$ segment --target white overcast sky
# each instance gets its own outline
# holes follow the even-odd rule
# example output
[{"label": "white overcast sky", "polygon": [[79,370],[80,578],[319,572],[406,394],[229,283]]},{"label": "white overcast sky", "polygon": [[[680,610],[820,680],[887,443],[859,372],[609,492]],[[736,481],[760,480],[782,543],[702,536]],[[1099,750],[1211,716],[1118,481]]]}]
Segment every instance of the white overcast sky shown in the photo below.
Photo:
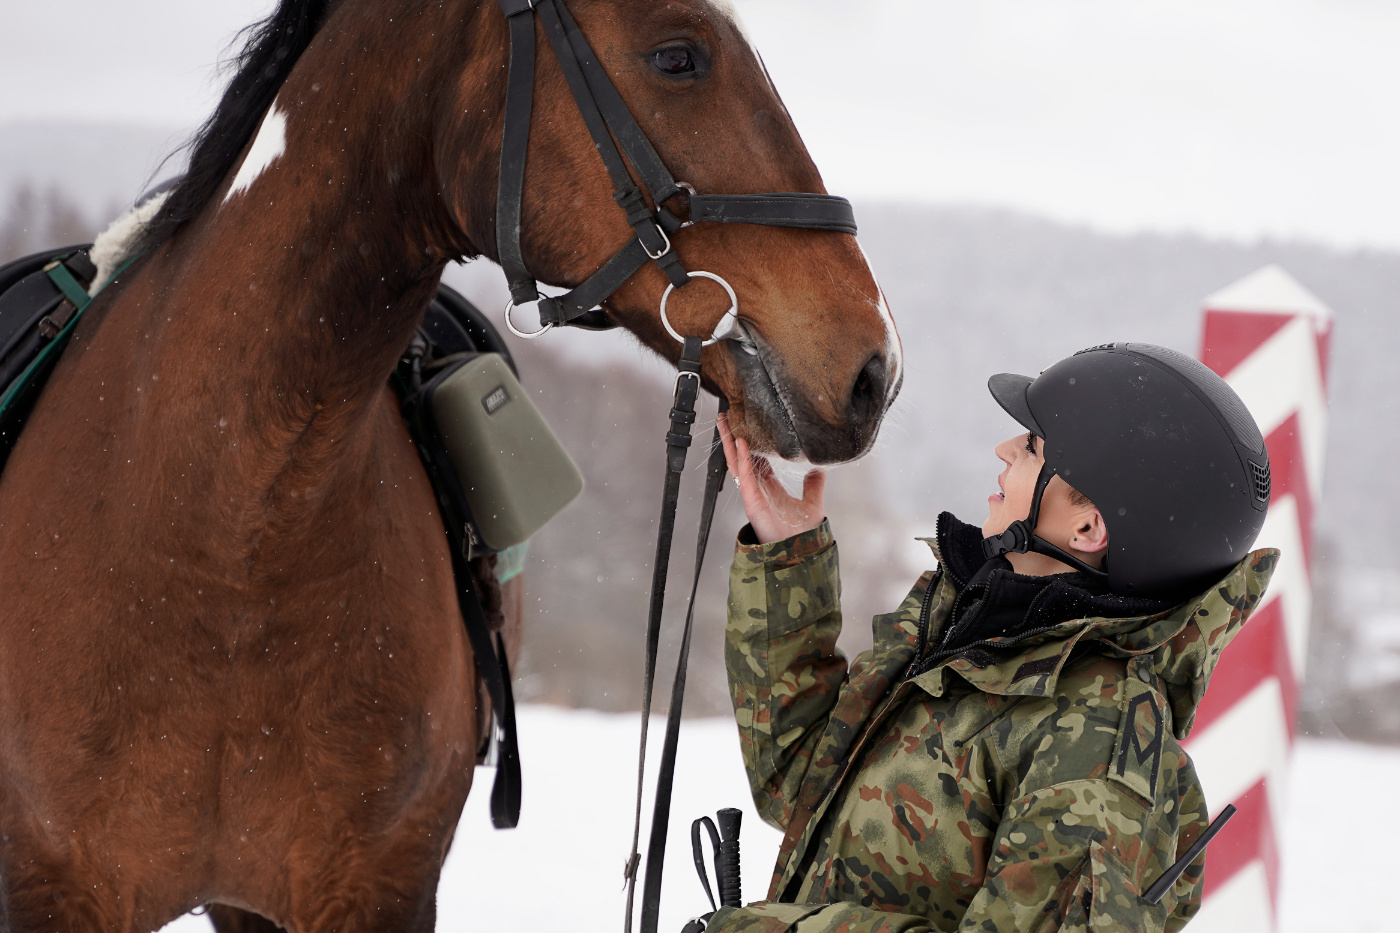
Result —
[{"label": "white overcast sky", "polygon": [[[737,0],[737,5],[832,190],[852,197],[993,204],[1114,230],[1187,230],[1228,238],[1299,237],[1346,246],[1400,247],[1400,2],[1378,0]],[[0,18],[0,126],[11,120],[95,121],[184,128],[200,122],[219,88],[212,65],[235,31],[271,7],[267,1],[68,0],[58,21],[48,5],[6,0]]]}]

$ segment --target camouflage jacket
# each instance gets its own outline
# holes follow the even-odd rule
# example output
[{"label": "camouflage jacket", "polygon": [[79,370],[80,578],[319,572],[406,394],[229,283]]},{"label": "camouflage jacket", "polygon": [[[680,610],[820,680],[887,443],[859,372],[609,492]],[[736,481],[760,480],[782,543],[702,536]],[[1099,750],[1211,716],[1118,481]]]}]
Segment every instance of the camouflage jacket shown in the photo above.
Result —
[{"label": "camouflage jacket", "polygon": [[1278,555],[1271,549],[1256,550],[1206,593],[1167,611],[1124,618],[1084,617],[985,641],[944,658],[924,647],[937,644],[960,590],[931,539],[938,569],[924,573],[896,611],[873,618],[873,647],[849,666],[834,645],[841,626],[837,548],[828,525],[770,545],[739,545],[731,572],[726,661],[744,758],[755,802],[763,819],[785,831],[767,902],[718,911],[707,933],[920,933],[927,931],[1179,930],[1198,909],[1204,863],[1197,859],[1156,906],[1138,896],[1191,845],[1207,823],[1206,803],[1190,759],[1181,747],[1218,658],[1262,597]]}]

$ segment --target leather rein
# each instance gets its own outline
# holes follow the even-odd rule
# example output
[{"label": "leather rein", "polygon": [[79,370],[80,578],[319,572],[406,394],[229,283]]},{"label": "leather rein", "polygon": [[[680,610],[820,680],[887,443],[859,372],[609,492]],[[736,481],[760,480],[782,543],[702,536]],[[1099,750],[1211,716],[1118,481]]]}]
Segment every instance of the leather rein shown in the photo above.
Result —
[{"label": "leather rein", "polygon": [[[496,217],[497,253],[512,295],[505,309],[506,325],[517,337],[537,338],[558,325],[607,330],[615,325],[599,306],[650,261],[670,280],[660,302],[661,322],[682,345],[668,431],[666,472],[649,604],[633,846],[624,870],[628,891],[624,931],[631,932],[637,875],[647,739],[666,583],[679,494],[701,383],[700,348],[737,334],[738,298],[727,282],[711,272],[688,272],[669,239],[680,229],[698,223],[740,223],[856,234],[852,205],[845,198],[813,193],[705,194],[675,180],[630,112],[562,0],[499,0],[511,37]],[[572,95],[614,186],[613,197],[637,235],[585,281],[562,296],[543,297],[524,261],[521,245],[521,218],[534,89],[537,19],[550,42]],[[710,450],[692,581],[658,775],[642,899],[641,933],[655,933],[658,924],[662,873],[696,593],[715,506],[727,470],[717,427]],[[710,336],[683,336],[675,331],[666,316],[666,299],[697,276],[717,281],[727,292],[731,305]],[[517,330],[510,315],[517,306],[538,301],[541,328],[531,333]],[[684,221],[664,205],[682,193],[688,194],[689,219]],[[629,164],[641,183],[634,183]]]}]

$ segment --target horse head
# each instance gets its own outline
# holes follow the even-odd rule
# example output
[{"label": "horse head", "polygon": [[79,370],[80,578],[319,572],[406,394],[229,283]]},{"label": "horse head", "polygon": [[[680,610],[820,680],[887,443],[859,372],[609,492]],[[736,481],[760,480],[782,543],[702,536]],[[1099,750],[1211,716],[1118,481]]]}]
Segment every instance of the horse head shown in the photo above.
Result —
[{"label": "horse head", "polygon": [[[588,126],[559,52],[561,16],[590,56],[667,178],[667,189],[627,210],[667,210],[674,221],[696,220],[688,191],[717,196],[780,192],[825,194],[820,175],[733,9],[723,0],[472,0],[372,2],[367,0],[284,0],[250,41],[229,91],[194,148],[189,175],[143,238],[154,246],[191,220],[223,239],[247,240],[239,225],[253,226],[264,240],[312,235],[302,247],[306,280],[323,275],[328,254],[335,253],[334,287],[390,310],[391,326],[365,320],[344,328],[381,334],[372,358],[387,366],[406,340],[439,270],[451,259],[485,255],[504,264],[497,225],[515,10],[534,26],[539,54],[525,68],[526,134],[516,262],[519,274],[569,289],[586,281],[642,233],[618,207],[618,176],[641,175],[632,151],[605,170],[608,129]],[[704,222],[672,231],[668,244],[687,269],[721,279],[733,290],[738,320],[703,355],[704,383],[729,403],[731,425],[756,451],[819,463],[847,461],[868,451],[902,378],[899,338],[879,287],[852,232]],[[665,357],[676,358],[681,348],[662,321],[661,299],[669,277],[648,264],[607,290],[601,315]],[[678,333],[710,335],[731,306],[727,290],[699,275],[670,298],[667,317]],[[273,231],[292,216],[264,209],[291,197],[304,205],[305,222]],[[241,195],[236,210],[205,210]]]},{"label": "horse head", "polygon": [[[900,344],[884,297],[852,233],[744,224],[699,224],[675,231],[670,241],[686,268],[721,278],[733,290],[738,320],[702,357],[705,385],[728,401],[731,426],[758,451],[822,464],[850,460],[868,450],[901,381]],[[825,193],[822,180],[758,55],[729,4],[706,0],[570,0],[568,10],[661,161],[684,189],[665,203],[683,219],[692,213],[689,192],[738,195],[765,192]],[[587,280],[637,234],[615,202],[614,190],[556,54],[552,55],[541,23],[520,224],[520,248],[529,273],[549,284],[571,288]],[[497,258],[497,186],[504,116],[497,103],[506,95],[506,19],[496,1],[480,3],[475,42],[498,51],[467,56],[452,93],[442,101],[435,162],[454,222],[466,237],[461,251]],[[664,357],[676,359],[681,346],[663,324],[660,307],[668,276],[649,263],[602,303],[608,318]],[[713,279],[698,277],[669,297],[667,319],[679,334],[710,335],[732,302]]]}]

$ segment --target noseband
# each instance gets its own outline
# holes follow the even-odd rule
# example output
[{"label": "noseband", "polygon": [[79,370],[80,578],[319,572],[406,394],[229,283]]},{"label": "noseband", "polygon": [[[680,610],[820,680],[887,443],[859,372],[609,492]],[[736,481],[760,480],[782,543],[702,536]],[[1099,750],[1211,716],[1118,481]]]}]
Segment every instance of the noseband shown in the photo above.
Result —
[{"label": "noseband", "polygon": [[[518,337],[536,337],[561,324],[602,330],[615,326],[598,307],[651,260],[666,274],[673,289],[685,286],[691,279],[669,239],[680,229],[698,223],[738,223],[853,233],[857,232],[851,205],[845,198],[811,193],[770,193],[739,195],[703,195],[672,176],[633,117],[562,0],[498,0],[510,26],[510,53],[496,219],[497,254],[508,280],[512,299],[506,309],[506,323]],[[532,110],[536,50],[535,17],[541,22],[578,108],[613,183],[614,198],[637,235],[583,283],[562,296],[543,298],[524,262],[520,241],[523,192]],[[516,306],[538,301],[542,329],[529,334],[516,330],[509,315]],[[683,192],[689,195],[689,221],[683,221],[664,204]],[[635,170],[643,187],[635,185],[627,163]],[[726,319],[737,313],[737,301],[732,301]],[[725,283],[718,276],[703,272],[703,276]],[[650,195],[656,209],[648,206],[646,195]],[[667,330],[679,337],[666,321]]]}]

